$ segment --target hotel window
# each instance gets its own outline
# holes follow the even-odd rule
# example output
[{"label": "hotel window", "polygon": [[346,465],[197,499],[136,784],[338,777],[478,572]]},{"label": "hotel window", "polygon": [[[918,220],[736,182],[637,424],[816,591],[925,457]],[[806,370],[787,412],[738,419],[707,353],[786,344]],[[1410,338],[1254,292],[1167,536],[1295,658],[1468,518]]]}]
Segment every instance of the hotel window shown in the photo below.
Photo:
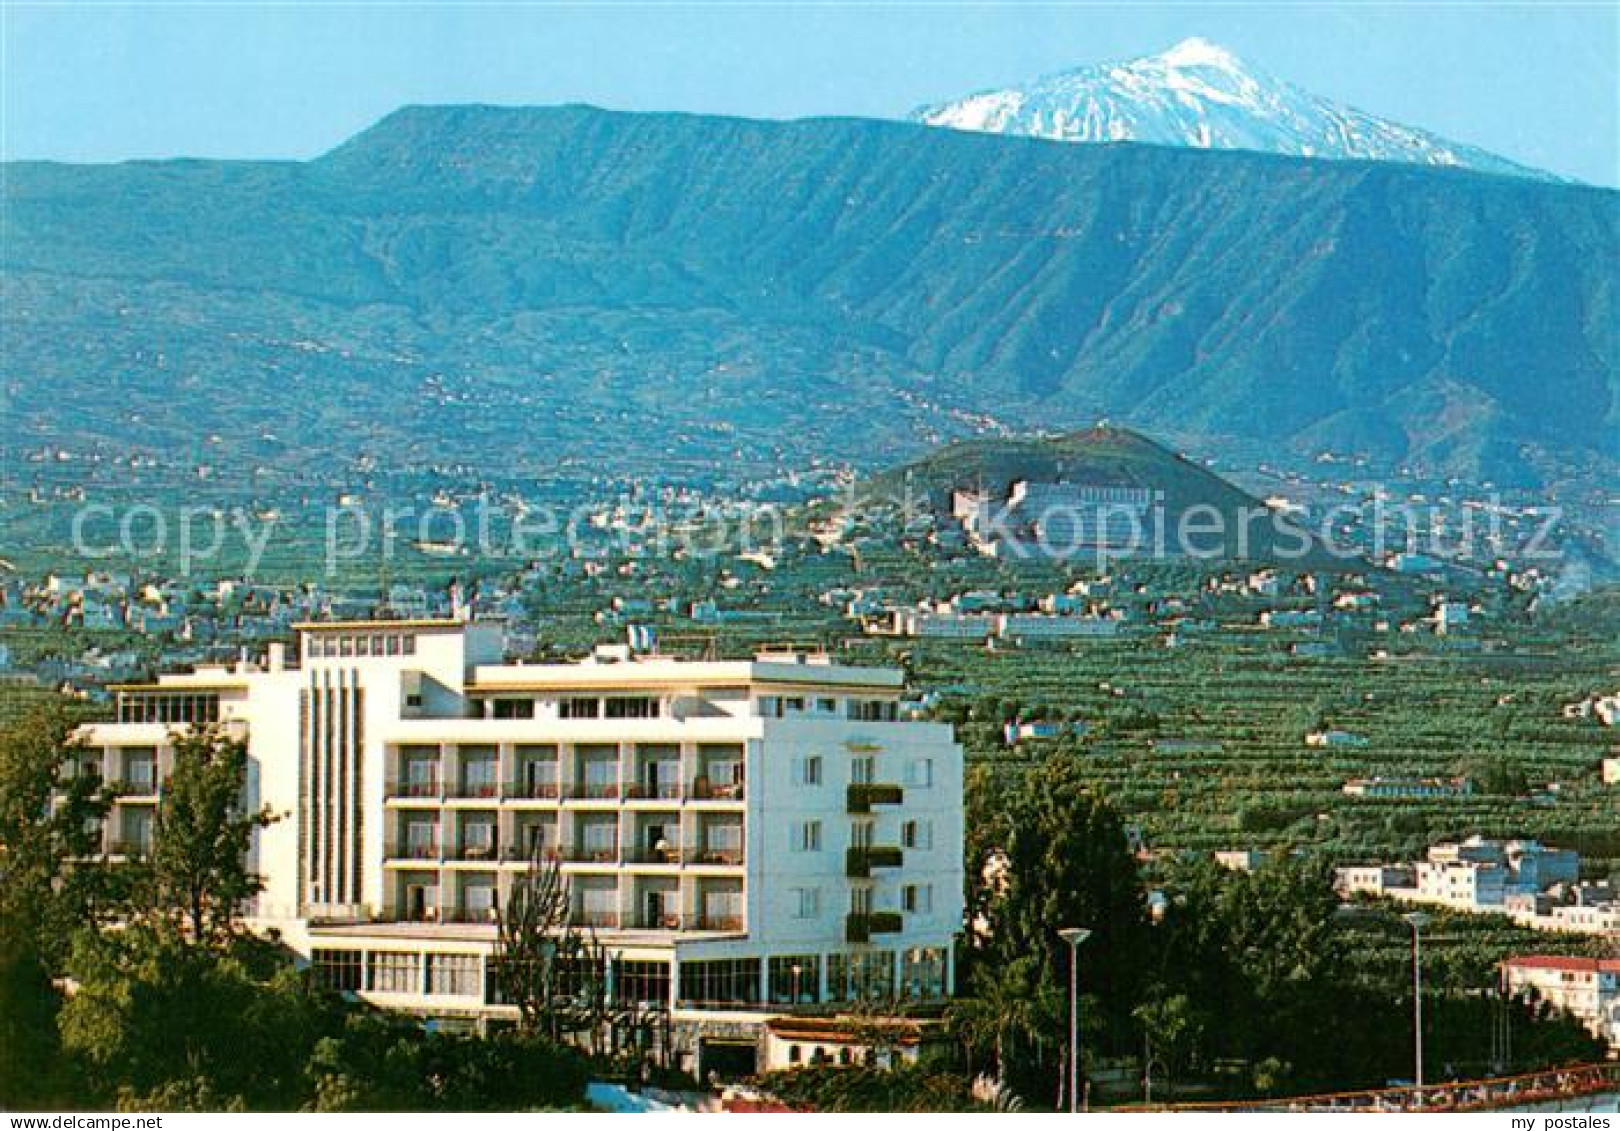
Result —
[{"label": "hotel window", "polygon": [[601,713],[601,701],[596,698],[575,697],[562,700],[559,704],[559,717],[563,719],[592,719],[599,718]]},{"label": "hotel window", "polygon": [[913,948],[902,952],[902,993],[906,998],[926,1000],[936,999],[945,996],[945,954],[942,948]]},{"label": "hotel window", "polygon": [[835,1002],[848,1000],[850,993],[850,957],[841,953],[827,955],[827,979],[826,994],[827,1000]]},{"label": "hotel window", "polygon": [[123,759],[121,778],[126,785],[140,792],[151,792],[156,786],[156,765],[157,753],[155,747],[126,748],[122,753]]},{"label": "hotel window", "polygon": [[932,848],[933,843],[931,822],[919,819],[911,819],[902,823],[902,847],[909,849],[926,850]]},{"label": "hotel window", "polygon": [[437,857],[438,827],[436,820],[428,819],[408,820],[406,827],[407,856],[417,859],[425,859]]},{"label": "hotel window", "polygon": [[880,1000],[892,997],[894,990],[894,953],[886,950],[850,955],[851,992],[856,999]]},{"label": "hotel window", "polygon": [[832,698],[818,698],[816,701],[816,712],[822,714],[837,714],[837,700]]},{"label": "hotel window", "polygon": [[427,954],[428,993],[434,995],[465,996],[476,996],[480,994],[481,958],[476,955],[444,954]]},{"label": "hotel window", "polygon": [[619,902],[619,894],[616,886],[597,886],[581,888],[579,906],[584,923],[591,925],[617,925]]},{"label": "hotel window", "polygon": [[907,784],[916,787],[931,787],[933,783],[933,759],[920,758],[911,760],[908,766],[908,777]]},{"label": "hotel window", "polygon": [[850,760],[850,783],[855,784],[871,784],[875,778],[875,758],[871,755],[859,755]]},{"label": "hotel window", "polygon": [[372,951],[368,957],[368,987],[372,992],[416,994],[421,992],[421,976],[420,955],[413,952]]},{"label": "hotel window", "polygon": [[822,758],[818,755],[810,755],[799,760],[798,784],[809,786],[814,786],[822,784]]},{"label": "hotel window", "polygon": [[494,856],[495,828],[494,822],[489,820],[466,821],[462,829],[462,842],[463,856],[468,859],[490,859]]},{"label": "hotel window", "polygon": [[867,886],[853,886],[850,893],[850,914],[855,915],[869,915],[872,910],[872,889]]},{"label": "hotel window", "polygon": [[869,819],[864,820],[851,821],[850,840],[851,847],[858,849],[868,849],[872,847],[874,840],[874,823]]},{"label": "hotel window", "polygon": [[585,789],[585,796],[598,798],[617,796],[619,781],[619,749],[615,746],[590,746],[579,748],[578,752],[582,762],[582,783]]},{"label": "hotel window", "polygon": [[740,959],[681,962],[679,985],[681,1002],[697,1004],[751,1004],[758,1001],[760,988],[760,959]]},{"label": "hotel window", "polygon": [[534,700],[529,698],[499,698],[494,700],[493,707],[493,717],[497,719],[530,719],[534,717]]},{"label": "hotel window", "polygon": [[770,1000],[772,1004],[797,1004],[814,1003],[819,999],[820,983],[820,955],[786,955],[774,956],[769,959]]},{"label": "hotel window", "polygon": [[437,749],[432,747],[407,747],[402,749],[404,776],[404,784],[411,788],[406,791],[410,796],[426,796],[436,792],[440,766],[440,755]]},{"label": "hotel window", "polygon": [[616,819],[602,821],[585,821],[580,824],[580,844],[588,860],[607,861],[617,857],[618,824]]},{"label": "hotel window", "polygon": [[670,989],[670,964],[666,961],[620,960],[614,964],[614,993],[616,1001],[621,1004],[651,1006],[662,1008],[668,1005]]},{"label": "hotel window", "polygon": [[717,853],[739,853],[743,848],[743,828],[740,822],[731,821],[727,822],[718,821],[704,825],[706,848]]},{"label": "hotel window", "polygon": [[654,697],[624,697],[606,699],[605,717],[612,719],[648,719],[660,717],[659,700]]},{"label": "hotel window", "polygon": [[794,917],[801,920],[818,918],[820,914],[820,889],[813,887],[792,888],[790,898],[794,907]]},{"label": "hotel window", "polygon": [[359,992],[363,987],[363,953],[356,950],[331,950],[317,949],[312,952],[312,965],[317,982],[326,988],[338,992]]},{"label": "hotel window", "polygon": [[463,758],[463,795],[470,797],[493,797],[497,791],[499,762],[497,753],[490,748],[476,747],[465,747],[460,750]]},{"label": "hotel window", "polygon": [[902,889],[902,906],[905,912],[922,915],[926,915],[932,913],[932,886],[925,884],[907,885]]},{"label": "hotel window", "polygon": [[801,822],[794,826],[792,833],[792,848],[797,851],[804,852],[817,852],[821,850],[822,838],[822,827],[819,819]]},{"label": "hotel window", "polygon": [[847,714],[850,719],[856,721],[894,721],[897,717],[897,704],[891,701],[853,700],[849,702]]},{"label": "hotel window", "polygon": [[744,915],[743,893],[736,890],[709,890],[701,893],[701,925],[707,929],[720,930],[740,929]]}]

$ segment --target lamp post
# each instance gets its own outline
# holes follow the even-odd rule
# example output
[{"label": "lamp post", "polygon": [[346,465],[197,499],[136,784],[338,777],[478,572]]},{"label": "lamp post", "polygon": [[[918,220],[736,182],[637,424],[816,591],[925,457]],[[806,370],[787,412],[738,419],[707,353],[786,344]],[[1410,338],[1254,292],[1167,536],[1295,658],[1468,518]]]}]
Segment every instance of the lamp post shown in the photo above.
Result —
[{"label": "lamp post", "polygon": [[1072,927],[1058,930],[1059,937],[1068,945],[1070,954],[1069,1069],[1069,1109],[1071,1113],[1079,1112],[1079,1097],[1080,1057],[1078,1017],[1078,946],[1092,935],[1091,929],[1082,927]]},{"label": "lamp post", "polygon": [[1422,929],[1432,921],[1432,917],[1424,912],[1411,912],[1402,917],[1412,930],[1414,1002],[1415,1105],[1420,1108],[1424,1105],[1423,1089],[1424,1085],[1423,1029],[1422,977],[1422,958],[1421,937]]}]

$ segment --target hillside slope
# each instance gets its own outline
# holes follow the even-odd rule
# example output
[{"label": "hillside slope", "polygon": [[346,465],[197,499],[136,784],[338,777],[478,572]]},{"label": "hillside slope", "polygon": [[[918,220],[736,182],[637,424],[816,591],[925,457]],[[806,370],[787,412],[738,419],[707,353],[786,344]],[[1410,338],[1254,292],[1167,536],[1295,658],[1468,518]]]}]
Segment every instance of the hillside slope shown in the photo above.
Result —
[{"label": "hillside slope", "polygon": [[1101,426],[1058,436],[975,439],[952,443],[863,481],[853,497],[853,510],[863,511],[874,506],[900,506],[903,514],[924,507],[942,519],[951,516],[951,493],[960,489],[984,492],[998,510],[1016,481],[1141,489],[1151,492],[1150,516],[1137,535],[1142,551],[1171,554],[1271,559],[1285,553],[1294,564],[1343,568],[1355,559],[1333,557],[1311,534],[1269,511],[1265,504],[1211,471],[1130,429]]},{"label": "hillside slope", "polygon": [[575,461],[596,470],[762,465],[827,455],[878,467],[972,427],[984,413],[1014,428],[1073,426],[1104,416],[1152,430],[1191,450],[1356,450],[1375,461],[1508,482],[1613,473],[1620,422],[1613,265],[1620,251],[1619,193],[1451,171],[1132,146],[1074,146],[850,119],[777,123],[677,115],[464,107],[405,109],[312,163],[169,162],[95,166],[11,164],[0,238],[5,369],[17,444],[117,445],[305,474],[311,464],[369,451],[391,464],[461,463],[519,473]]}]

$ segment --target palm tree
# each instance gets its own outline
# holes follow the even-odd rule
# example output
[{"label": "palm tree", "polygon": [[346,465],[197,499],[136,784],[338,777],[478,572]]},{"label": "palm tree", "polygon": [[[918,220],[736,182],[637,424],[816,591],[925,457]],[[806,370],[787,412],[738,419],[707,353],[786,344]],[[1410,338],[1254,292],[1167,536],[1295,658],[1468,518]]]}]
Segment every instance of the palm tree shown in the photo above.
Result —
[{"label": "palm tree", "polygon": [[973,976],[970,994],[954,1002],[947,1014],[948,1023],[971,1054],[989,1047],[993,1052],[998,1082],[1005,1083],[1009,1049],[1021,1044],[1040,1046],[1052,1031],[1053,1019],[1057,1014],[1052,987],[1041,985],[1039,958],[1028,954],[1005,964],[980,965]]}]

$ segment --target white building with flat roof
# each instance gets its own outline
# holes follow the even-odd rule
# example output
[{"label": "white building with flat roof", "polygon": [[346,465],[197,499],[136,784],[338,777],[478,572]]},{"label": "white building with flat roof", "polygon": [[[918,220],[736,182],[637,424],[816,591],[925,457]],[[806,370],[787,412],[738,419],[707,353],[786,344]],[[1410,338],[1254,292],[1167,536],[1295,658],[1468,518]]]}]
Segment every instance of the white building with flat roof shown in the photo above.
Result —
[{"label": "white building with flat roof", "polygon": [[899,720],[900,671],[836,665],[821,657],[776,653],[744,662],[696,662],[606,650],[582,664],[501,664],[499,628],[450,620],[299,624],[296,661],[274,644],[264,663],[202,670],[117,689],[117,719],[81,730],[104,776],[125,786],[107,822],[107,851],[136,854],[149,845],[176,729],[213,722],[248,743],[248,804],[270,806],[282,819],[255,834],[250,863],[265,881],[250,917],[256,929],[274,928],[334,986],[378,1004],[450,1019],[510,1015],[491,972],[499,908],[534,853],[559,863],[576,922],[592,927],[614,960],[614,993],[627,1004],[668,1008],[696,1053],[706,1031],[749,1035],[783,1007],[871,999],[940,1000],[952,986],[952,941],[962,922],[962,752],[947,725]]},{"label": "white building with flat roof", "polygon": [[1502,965],[1510,992],[1567,1010],[1582,1022],[1596,1036],[1620,1049],[1620,959],[1548,955],[1524,955],[1507,959]]}]

